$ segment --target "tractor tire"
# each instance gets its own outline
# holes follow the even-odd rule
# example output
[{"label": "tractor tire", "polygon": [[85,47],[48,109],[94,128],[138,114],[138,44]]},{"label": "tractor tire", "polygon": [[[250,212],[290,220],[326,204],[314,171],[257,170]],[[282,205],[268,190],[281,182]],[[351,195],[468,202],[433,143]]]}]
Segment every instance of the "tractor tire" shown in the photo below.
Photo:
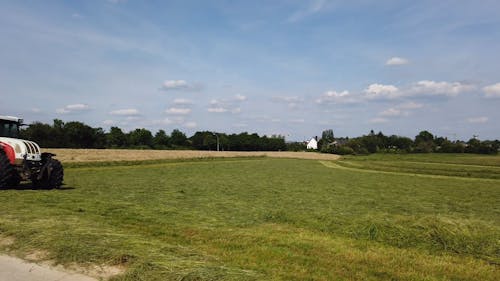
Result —
[{"label": "tractor tire", "polygon": [[10,162],[4,150],[0,148],[0,188],[8,187],[14,184],[15,186],[15,182],[14,174],[15,176],[15,171]]},{"label": "tractor tire", "polygon": [[12,168],[12,173],[10,178],[9,179],[8,183],[7,183],[9,187],[16,187],[20,185],[21,179],[19,175],[14,168],[13,170]]},{"label": "tractor tire", "polygon": [[43,175],[42,179],[38,180],[35,179],[32,181],[34,186],[46,189],[60,188],[62,186],[64,174],[63,168],[61,163],[59,160],[50,158],[46,161],[49,161],[48,168],[50,172]]}]

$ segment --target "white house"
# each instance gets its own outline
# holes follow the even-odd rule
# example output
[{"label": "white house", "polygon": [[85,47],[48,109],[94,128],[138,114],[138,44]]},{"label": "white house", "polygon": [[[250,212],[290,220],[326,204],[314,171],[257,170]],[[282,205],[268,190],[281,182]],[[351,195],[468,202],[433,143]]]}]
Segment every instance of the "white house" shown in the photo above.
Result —
[{"label": "white house", "polygon": [[317,138],[313,138],[315,137],[311,138],[307,143],[307,149],[313,149],[317,150],[318,148],[318,143]]}]

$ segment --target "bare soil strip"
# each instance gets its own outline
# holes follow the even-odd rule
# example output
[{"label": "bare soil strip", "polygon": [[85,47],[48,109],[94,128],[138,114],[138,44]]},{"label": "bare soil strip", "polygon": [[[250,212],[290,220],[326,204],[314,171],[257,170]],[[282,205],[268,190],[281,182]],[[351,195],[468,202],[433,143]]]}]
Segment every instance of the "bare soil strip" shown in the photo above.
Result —
[{"label": "bare soil strip", "polygon": [[46,265],[41,265],[33,263],[27,262],[21,259],[4,255],[0,255],[0,281],[97,281],[97,279],[77,273],[66,271]]},{"label": "bare soil strip", "polygon": [[261,157],[263,156],[277,158],[288,158],[318,160],[337,160],[340,156],[332,154],[326,154],[311,152],[252,152],[216,151],[179,150],[140,150],[118,149],[45,149],[43,151],[55,153],[57,158],[63,163],[76,162],[89,162],[112,161],[129,161],[152,160],[175,159],[210,158],[222,157],[220,158],[237,157]]}]

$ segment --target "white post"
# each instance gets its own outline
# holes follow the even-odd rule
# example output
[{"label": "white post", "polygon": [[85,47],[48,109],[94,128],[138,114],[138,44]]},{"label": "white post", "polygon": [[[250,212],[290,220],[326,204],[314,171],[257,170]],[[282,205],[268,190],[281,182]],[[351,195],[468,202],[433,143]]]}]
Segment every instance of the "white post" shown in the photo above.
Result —
[{"label": "white post", "polygon": [[215,133],[211,133],[216,136],[217,142],[217,151],[219,151],[219,136]]}]

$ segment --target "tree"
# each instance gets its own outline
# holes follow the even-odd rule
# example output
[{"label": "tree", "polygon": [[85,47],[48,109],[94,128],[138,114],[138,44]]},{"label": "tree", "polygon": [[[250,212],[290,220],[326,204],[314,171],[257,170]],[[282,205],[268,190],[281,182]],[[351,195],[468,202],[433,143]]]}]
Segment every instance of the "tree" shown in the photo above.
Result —
[{"label": "tree", "polygon": [[329,130],[324,130],[322,133],[322,139],[324,144],[328,144],[333,142],[334,140],[334,134],[332,129],[327,129]]},{"label": "tree", "polygon": [[109,132],[106,136],[106,141],[107,147],[114,148],[118,148],[125,147],[127,144],[127,137],[120,128],[116,127],[111,127]]},{"label": "tree", "polygon": [[289,151],[305,151],[306,149],[306,144],[303,142],[289,142],[291,143],[286,143],[286,150]]},{"label": "tree", "polygon": [[[202,150],[216,150],[217,148],[217,137],[214,135],[215,133],[208,131],[198,131],[190,138],[191,144],[194,148]],[[216,133],[220,140],[222,135],[224,135],[225,134]],[[223,141],[219,141],[221,146],[222,142]]]},{"label": "tree", "polygon": [[56,140],[52,135],[53,129],[50,125],[39,122],[35,122],[30,125],[26,128],[21,130],[20,135],[21,138],[34,141],[42,147],[53,148],[60,147]]},{"label": "tree", "polygon": [[171,141],[172,145],[180,146],[184,146],[187,145],[187,138],[185,134],[179,130],[178,129],[174,129],[171,134]]},{"label": "tree", "polygon": [[99,128],[92,128],[94,132],[94,142],[93,147],[96,148],[105,148],[106,146],[106,134],[102,128],[98,127]]},{"label": "tree", "polygon": [[71,148],[94,148],[97,140],[95,130],[91,127],[81,122],[73,121],[65,124],[63,128],[63,133],[67,142],[66,145]]},{"label": "tree", "polygon": [[129,143],[134,146],[141,147],[146,147],[151,148],[153,143],[153,138],[152,134],[149,130],[142,128],[140,129],[136,129],[128,134]]},{"label": "tree", "polygon": [[53,147],[60,147],[65,148],[63,147],[68,147],[66,139],[64,132],[64,123],[62,120],[58,119],[54,119],[53,122],[51,133],[52,136],[51,136],[54,140],[55,146]]},{"label": "tree", "polygon": [[153,139],[153,142],[154,148],[161,149],[163,149],[169,146],[170,146],[170,138],[166,133],[164,130],[159,130],[155,135]]},{"label": "tree", "polygon": [[434,137],[430,132],[426,131],[421,131],[415,138],[415,152],[429,153],[430,152],[434,151],[435,148]]},{"label": "tree", "polygon": [[412,146],[413,142],[413,140],[409,138],[395,135],[391,135],[387,140],[389,149],[390,148],[394,148],[398,150],[409,152]]},{"label": "tree", "polygon": [[426,131],[421,131],[415,138],[415,143],[417,144],[421,142],[429,142],[434,140],[434,137],[430,132]]}]

